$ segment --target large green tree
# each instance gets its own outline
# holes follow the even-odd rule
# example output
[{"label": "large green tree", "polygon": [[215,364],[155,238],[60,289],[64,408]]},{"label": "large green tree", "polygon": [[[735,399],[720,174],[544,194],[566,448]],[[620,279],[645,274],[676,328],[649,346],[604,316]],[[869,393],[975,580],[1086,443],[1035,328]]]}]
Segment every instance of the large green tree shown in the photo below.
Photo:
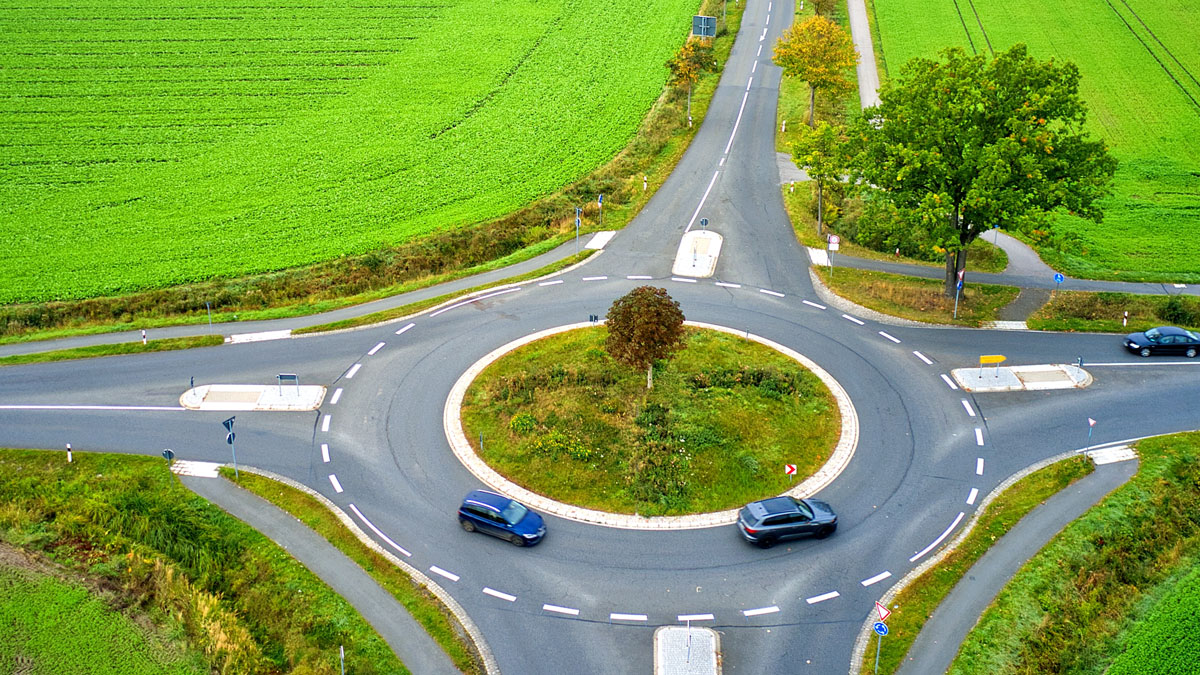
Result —
[{"label": "large green tree", "polygon": [[899,77],[883,85],[878,106],[865,109],[851,136],[858,149],[857,166],[859,183],[881,189],[904,215],[928,229],[934,242],[946,252],[945,293],[953,296],[958,273],[965,269],[967,245],[991,226],[1021,231],[1045,223],[1051,212],[1064,212],[1099,221],[1103,216],[1095,201],[1108,193],[1116,163],[1102,141],[1093,139],[1083,130],[1088,109],[1078,93],[1080,74],[1075,64],[1034,60],[1020,43],[993,58],[968,55],[960,48],[944,50],[937,61],[918,57],[906,63]]},{"label": "large green tree", "polygon": [[850,164],[850,158],[844,136],[844,130],[840,127],[835,128],[823,120],[814,128],[804,133],[792,144],[792,157],[797,166],[804,168],[817,187],[817,215],[818,233],[823,233],[824,197],[824,187],[831,181],[840,181],[846,173]]},{"label": "large green tree", "polygon": [[848,76],[848,69],[857,65],[858,57],[850,37],[838,24],[823,16],[815,15],[800,23],[793,23],[778,40],[774,50],[773,62],[782,68],[784,76],[797,77],[809,84],[810,90],[810,103],[809,126],[813,128],[815,121],[815,98],[817,89],[822,89],[835,100],[854,88],[854,82]]},{"label": "large green tree", "polygon": [[652,388],[653,365],[656,360],[669,357],[684,347],[683,325],[684,317],[678,302],[673,300],[665,289],[648,286],[640,286],[615,301],[606,315],[607,337],[605,347],[609,354],[618,362],[637,369],[645,368],[647,373],[647,389]]}]

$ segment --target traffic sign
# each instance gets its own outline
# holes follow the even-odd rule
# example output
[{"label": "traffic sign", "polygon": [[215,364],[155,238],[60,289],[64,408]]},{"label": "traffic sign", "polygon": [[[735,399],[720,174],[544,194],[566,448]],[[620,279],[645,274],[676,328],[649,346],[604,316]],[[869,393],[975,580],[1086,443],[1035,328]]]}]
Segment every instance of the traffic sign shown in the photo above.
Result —
[{"label": "traffic sign", "polygon": [[960,282],[964,279],[965,273],[965,269],[961,269],[963,270],[958,270],[957,275],[958,278]]},{"label": "traffic sign", "polygon": [[884,622],[880,621],[874,623],[873,626],[874,630],[880,637],[888,635],[888,627]]},{"label": "traffic sign", "polygon": [[834,235],[830,234],[828,240],[831,245],[835,245],[840,243],[840,238],[838,235]]},{"label": "traffic sign", "polygon": [[700,15],[694,15],[693,20],[692,35],[699,37],[715,37],[716,31],[716,21],[715,17],[711,17]]},{"label": "traffic sign", "polygon": [[235,441],[235,433],[231,431],[227,434],[226,439],[227,444],[233,445]]},{"label": "traffic sign", "polygon": [[1061,284],[1065,279],[1064,275],[1060,273],[1055,273],[1053,278],[1056,284]]},{"label": "traffic sign", "polygon": [[960,276],[960,278],[957,282],[956,290],[961,290],[963,287],[963,281]]},{"label": "traffic sign", "polygon": [[987,364],[998,364],[1004,362],[1007,358],[1003,355],[980,355],[979,360],[981,366]]},{"label": "traffic sign", "polygon": [[173,450],[169,449],[164,449],[161,454],[169,462],[175,457]]},{"label": "traffic sign", "polygon": [[890,616],[891,612],[887,607],[880,603],[881,602],[875,601],[875,608],[878,614],[880,622],[884,622]]},{"label": "traffic sign", "polygon": [[223,422],[223,426],[225,427],[228,432],[232,432],[234,421],[236,416],[232,416]]},{"label": "traffic sign", "polygon": [[796,465],[792,464],[785,464],[785,474],[790,476],[796,474]]},{"label": "traffic sign", "polygon": [[706,227],[708,223],[709,222],[707,218],[701,218],[700,221],[702,228],[706,228]]}]

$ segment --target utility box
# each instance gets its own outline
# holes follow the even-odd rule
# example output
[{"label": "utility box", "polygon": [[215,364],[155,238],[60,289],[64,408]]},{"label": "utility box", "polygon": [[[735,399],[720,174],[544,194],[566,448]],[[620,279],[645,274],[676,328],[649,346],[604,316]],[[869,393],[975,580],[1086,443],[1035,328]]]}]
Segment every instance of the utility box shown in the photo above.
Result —
[{"label": "utility box", "polygon": [[685,626],[662,626],[654,631],[654,675],[719,675],[722,673],[719,634],[715,630],[708,628]]}]

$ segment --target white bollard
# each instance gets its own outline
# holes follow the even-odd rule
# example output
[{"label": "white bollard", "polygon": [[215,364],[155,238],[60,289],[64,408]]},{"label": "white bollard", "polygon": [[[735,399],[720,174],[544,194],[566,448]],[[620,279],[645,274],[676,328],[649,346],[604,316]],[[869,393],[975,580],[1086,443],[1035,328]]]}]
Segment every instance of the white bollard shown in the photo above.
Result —
[{"label": "white bollard", "polygon": [[145,345],[147,344],[147,339],[146,332],[143,328],[141,331],[142,344]]},{"label": "white bollard", "polygon": [[67,459],[68,463],[72,463],[73,460],[72,455],[72,447],[70,443],[66,444],[67,455]]}]

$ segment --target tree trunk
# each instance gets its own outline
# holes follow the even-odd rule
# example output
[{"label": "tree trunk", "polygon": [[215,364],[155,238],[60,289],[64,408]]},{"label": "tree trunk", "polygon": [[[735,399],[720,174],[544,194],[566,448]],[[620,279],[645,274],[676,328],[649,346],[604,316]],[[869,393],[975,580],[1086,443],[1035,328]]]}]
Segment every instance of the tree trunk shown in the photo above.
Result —
[{"label": "tree trunk", "polygon": [[653,374],[653,363],[647,368],[647,390],[652,389],[653,379],[652,380]]},{"label": "tree trunk", "polygon": [[811,128],[815,128],[815,96],[816,88],[811,86],[810,87],[810,112],[808,124]]},{"label": "tree trunk", "polygon": [[944,289],[945,295],[951,298],[955,297],[957,291],[958,273],[965,269],[967,254],[960,219],[960,209],[957,203],[951,216],[951,225],[959,235],[960,247],[958,251],[946,251],[946,273]]},{"label": "tree trunk", "polygon": [[823,181],[817,179],[818,195],[818,207],[817,211],[818,221],[818,232],[819,234],[823,233]]}]

